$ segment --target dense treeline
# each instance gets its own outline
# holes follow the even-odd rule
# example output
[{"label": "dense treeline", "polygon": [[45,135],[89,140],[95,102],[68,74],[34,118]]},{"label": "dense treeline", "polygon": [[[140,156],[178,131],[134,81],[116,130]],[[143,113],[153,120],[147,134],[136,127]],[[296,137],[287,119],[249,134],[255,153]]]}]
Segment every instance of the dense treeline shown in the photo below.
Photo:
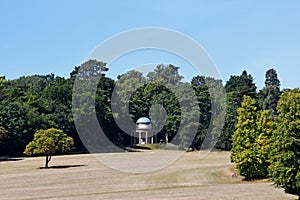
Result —
[{"label": "dense treeline", "polygon": [[22,77],[15,80],[6,80],[2,77],[0,84],[1,91],[0,100],[0,125],[6,133],[4,138],[2,138],[0,147],[2,155],[19,155],[23,152],[25,147],[33,138],[35,131],[52,127],[64,130],[66,132],[76,140],[77,147],[81,146],[79,138],[77,137],[75,128],[73,122],[71,109],[72,107],[72,86],[73,78],[66,79],[61,77],[56,77],[52,74],[48,75],[37,75],[26,77]]},{"label": "dense treeline", "polygon": [[[21,155],[25,147],[33,138],[33,134],[38,130],[42,129],[55,128],[63,130],[66,134],[74,138],[74,151],[81,151],[85,150],[76,130],[72,113],[72,91],[75,79],[80,75],[88,77],[95,75],[102,75],[98,85],[95,105],[97,117],[102,128],[109,139],[115,144],[122,147],[131,144],[130,136],[116,124],[116,119],[124,117],[126,113],[116,113],[112,112],[111,97],[116,85],[119,89],[116,93],[121,102],[129,105],[129,115],[134,121],[141,117],[149,117],[155,121],[166,120],[162,127],[156,127],[159,132],[157,136],[157,142],[171,142],[183,147],[190,147],[194,149],[199,149],[207,133],[211,119],[211,99],[207,82],[216,87],[222,87],[222,81],[210,77],[196,76],[188,83],[183,81],[183,76],[179,74],[179,67],[171,65],[158,65],[155,70],[145,76],[137,71],[130,71],[121,75],[115,80],[105,76],[106,64],[98,61],[92,60],[75,67],[68,78],[56,76],[54,74],[23,77],[13,80],[7,80],[2,76],[0,80],[0,149],[1,155]],[[272,69],[266,73],[266,87],[257,93],[252,76],[244,70],[240,76],[231,76],[225,85],[227,106],[224,128],[216,146],[217,149],[228,150],[232,148],[232,137],[237,121],[237,109],[241,104],[244,94],[257,100],[258,107],[262,109],[270,109],[273,117],[277,114],[276,107],[280,92],[276,71]],[[187,104],[192,104],[190,91],[185,88],[193,88],[198,100],[199,110],[186,117],[187,121],[197,115],[199,124],[192,124],[178,136],[176,135],[182,119],[182,111],[177,98],[167,85],[180,85],[182,98]],[[197,133],[191,136],[188,129],[196,129]],[[79,70],[90,65],[89,71]],[[144,83],[137,88],[133,87],[139,83]],[[78,112],[87,113],[83,110]],[[131,94],[129,99],[127,94]]]}]

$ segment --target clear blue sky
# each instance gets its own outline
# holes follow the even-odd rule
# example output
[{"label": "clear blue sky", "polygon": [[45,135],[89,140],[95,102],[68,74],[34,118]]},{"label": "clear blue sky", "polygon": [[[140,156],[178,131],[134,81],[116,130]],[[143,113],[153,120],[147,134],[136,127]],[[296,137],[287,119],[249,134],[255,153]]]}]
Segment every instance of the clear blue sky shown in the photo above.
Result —
[{"label": "clear blue sky", "polygon": [[228,80],[229,76],[239,74],[245,69],[253,76],[259,89],[263,86],[265,71],[270,68],[276,68],[283,88],[292,88],[300,86],[300,1],[266,1],[233,1],[229,0],[217,1],[184,0],[180,1],[172,0],[168,1],[158,0],[147,1],[143,0],[111,0],[107,1],[75,0],[30,0],[26,1],[6,0],[0,0],[0,74],[12,79],[25,75],[53,73],[60,76],[68,76],[73,67],[81,64],[91,51],[100,43],[109,37],[129,29],[145,27],[162,27],[176,30],[185,34],[194,39],[205,48],[217,66],[224,81]]}]

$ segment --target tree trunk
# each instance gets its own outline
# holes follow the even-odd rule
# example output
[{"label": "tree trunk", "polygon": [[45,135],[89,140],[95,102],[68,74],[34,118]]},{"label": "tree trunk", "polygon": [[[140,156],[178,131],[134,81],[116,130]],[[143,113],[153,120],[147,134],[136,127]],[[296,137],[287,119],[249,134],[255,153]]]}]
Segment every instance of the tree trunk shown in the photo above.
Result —
[{"label": "tree trunk", "polygon": [[45,166],[45,168],[48,168],[48,163],[49,163],[51,159],[51,155],[46,155]]}]

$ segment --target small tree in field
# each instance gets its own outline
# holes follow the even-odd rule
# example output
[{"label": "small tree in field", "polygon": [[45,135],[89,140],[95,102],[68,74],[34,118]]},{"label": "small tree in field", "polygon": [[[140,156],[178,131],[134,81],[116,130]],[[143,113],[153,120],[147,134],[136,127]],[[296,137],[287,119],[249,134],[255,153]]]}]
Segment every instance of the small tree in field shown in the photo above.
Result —
[{"label": "small tree in field", "polygon": [[48,163],[50,162],[52,155],[56,153],[57,152],[63,152],[69,150],[71,146],[73,146],[74,143],[72,138],[68,136],[61,130],[50,128],[51,129],[44,130],[40,130],[35,133],[33,141],[28,144],[25,149],[24,154],[29,155],[45,155],[46,157],[45,164],[45,168],[48,168]]}]

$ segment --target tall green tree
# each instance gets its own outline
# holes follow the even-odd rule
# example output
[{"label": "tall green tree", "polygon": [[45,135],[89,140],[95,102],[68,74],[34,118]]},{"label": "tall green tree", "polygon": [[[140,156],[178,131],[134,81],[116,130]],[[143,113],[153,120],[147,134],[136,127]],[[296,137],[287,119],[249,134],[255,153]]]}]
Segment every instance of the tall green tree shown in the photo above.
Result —
[{"label": "tall green tree", "polygon": [[269,163],[268,161],[270,152],[270,143],[269,139],[274,127],[273,123],[270,117],[268,111],[257,111],[256,103],[254,99],[250,98],[249,96],[245,96],[241,106],[238,110],[238,122],[236,126],[236,131],[234,132],[232,145],[233,145],[231,157],[232,161],[236,164],[239,173],[247,179],[258,179],[267,177],[268,173],[268,169]]},{"label": "tall green tree", "polygon": [[207,82],[212,82],[212,80],[209,81],[207,77],[201,76],[197,76],[192,78],[191,84],[196,94],[199,108],[199,124],[197,134],[193,142],[192,148],[195,149],[200,149],[205,137],[207,134],[208,128],[210,124],[211,120],[211,106],[212,102],[211,101],[211,97],[208,88]]},{"label": "tall green tree", "polygon": [[280,97],[280,82],[278,78],[277,73],[275,69],[271,69],[267,71],[265,77],[266,78],[265,82],[265,86],[263,90],[264,98],[263,105],[263,109],[266,110],[270,110],[270,114],[273,118],[274,117],[277,115],[277,109],[276,109],[278,101]]},{"label": "tall green tree", "polygon": [[225,123],[224,128],[218,142],[216,146],[216,148],[224,150],[230,150],[232,146],[231,144],[232,142],[232,138],[231,138],[234,132],[236,123],[237,123],[237,110],[241,105],[242,100],[243,102],[243,96],[246,95],[252,97],[250,98],[255,98],[256,96],[256,87],[254,83],[253,82],[253,77],[245,71],[244,70],[240,76],[231,76],[229,80],[226,83],[225,88],[227,95],[227,103],[226,110]]},{"label": "tall green tree", "polygon": [[256,96],[256,87],[253,81],[253,78],[245,69],[240,76],[230,76],[230,78],[226,83],[225,88],[227,93],[234,92],[236,93],[238,102],[241,103],[243,100],[244,95],[250,96],[251,98],[255,98]]},{"label": "tall green tree", "polygon": [[204,141],[202,146],[211,148],[216,146],[216,145],[224,127],[226,110],[226,94],[225,89],[222,83],[222,80],[214,79],[216,78],[206,77],[205,79],[205,83],[207,84],[209,92],[211,104],[210,109],[210,111],[206,113],[209,114],[210,118],[210,122],[207,131],[209,137],[206,137]]},{"label": "tall green tree", "polygon": [[102,77],[99,82],[97,89],[95,101],[95,105],[97,117],[100,125],[105,134],[109,139],[111,142],[120,147],[125,145],[126,143],[126,135],[119,129],[114,120],[112,111],[111,106],[111,98],[113,90],[115,86],[115,82],[113,79],[106,77]]},{"label": "tall green tree", "polygon": [[292,194],[298,195],[300,200],[300,135],[300,89],[294,89],[292,90],[283,92],[283,93],[279,100],[277,108],[278,113],[278,117],[276,119],[276,129],[272,136],[272,148],[270,160],[271,164],[269,168],[273,180],[276,186],[284,188],[285,192]]},{"label": "tall green tree", "polygon": [[238,110],[238,122],[236,126],[236,130],[232,138],[233,142],[232,143],[233,146],[231,155],[231,159],[236,165],[240,175],[244,176],[249,179],[257,177],[253,174],[253,172],[258,163],[255,163],[255,151],[253,148],[253,144],[257,136],[256,125],[257,116],[256,115],[257,109],[255,105],[255,101],[249,96],[245,96],[241,106]]},{"label": "tall green tree", "polygon": [[87,149],[95,153],[98,152],[103,152],[108,150],[107,145],[105,134],[99,125],[99,122],[97,116],[97,112],[95,107],[100,104],[96,104],[99,81],[105,77],[105,73],[108,69],[105,62],[94,60],[89,60],[76,67],[70,74],[70,78],[73,83],[72,98],[72,110],[73,118],[76,128],[81,140]]},{"label": "tall green tree", "polygon": [[[180,97],[178,97],[178,100],[180,104],[181,116],[180,124],[180,128],[178,130],[178,137],[176,137],[175,140],[178,138],[178,143],[181,149],[195,148],[195,139],[199,133],[199,129],[201,125],[199,122],[204,119],[203,118],[204,113],[201,114],[200,111],[198,98],[190,83],[182,83],[181,85],[180,83],[178,90],[177,95],[180,94]],[[200,115],[202,118],[203,119],[200,119]]]}]

